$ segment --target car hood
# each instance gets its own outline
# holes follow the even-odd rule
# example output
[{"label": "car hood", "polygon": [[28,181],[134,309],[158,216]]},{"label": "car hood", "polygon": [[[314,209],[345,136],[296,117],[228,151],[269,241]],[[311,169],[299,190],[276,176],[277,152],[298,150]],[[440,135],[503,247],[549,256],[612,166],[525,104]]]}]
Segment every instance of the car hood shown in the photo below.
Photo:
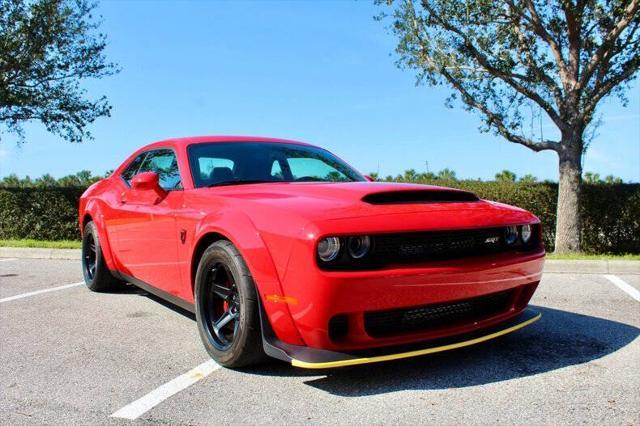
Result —
[{"label": "car hood", "polygon": [[[452,219],[452,215],[460,215],[464,212],[472,211],[474,215],[493,215],[498,223],[509,221],[517,222],[524,220],[523,215],[533,216],[523,210],[502,204],[480,200],[470,192],[450,188],[412,184],[364,182],[329,183],[276,183],[256,184],[211,188],[211,192],[226,199],[230,202],[257,204],[286,210],[314,222],[338,221],[389,216],[405,217],[409,220],[416,215],[442,216]],[[516,217],[508,218],[512,214]]]}]

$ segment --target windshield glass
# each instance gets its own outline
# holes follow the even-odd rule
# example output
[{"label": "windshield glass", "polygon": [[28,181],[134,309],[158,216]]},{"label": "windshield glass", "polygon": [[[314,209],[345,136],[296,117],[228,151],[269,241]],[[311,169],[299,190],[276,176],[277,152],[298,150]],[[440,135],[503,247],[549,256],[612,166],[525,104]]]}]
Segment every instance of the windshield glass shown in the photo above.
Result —
[{"label": "windshield glass", "polygon": [[226,142],[221,143],[210,143],[194,144],[187,147],[192,176],[196,187],[249,183],[276,182],[340,182],[365,181],[364,177],[345,163],[327,151],[316,147],[293,144],[258,142]]}]

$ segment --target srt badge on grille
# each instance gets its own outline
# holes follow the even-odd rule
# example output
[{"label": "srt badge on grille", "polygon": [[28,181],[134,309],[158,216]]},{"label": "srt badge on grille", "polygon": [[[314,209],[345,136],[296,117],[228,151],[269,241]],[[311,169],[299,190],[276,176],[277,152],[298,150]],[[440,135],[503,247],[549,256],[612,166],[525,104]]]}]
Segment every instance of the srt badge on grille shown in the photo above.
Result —
[{"label": "srt badge on grille", "polygon": [[484,243],[487,244],[498,244],[500,240],[500,237],[496,236],[492,237],[489,237],[484,240]]}]

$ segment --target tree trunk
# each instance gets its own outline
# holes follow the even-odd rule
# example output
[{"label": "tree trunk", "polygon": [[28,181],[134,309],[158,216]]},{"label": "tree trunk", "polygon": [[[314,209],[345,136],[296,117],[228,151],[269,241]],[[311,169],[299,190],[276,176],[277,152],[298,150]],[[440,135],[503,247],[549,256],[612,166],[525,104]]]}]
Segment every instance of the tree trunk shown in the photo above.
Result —
[{"label": "tree trunk", "polygon": [[580,198],[582,175],[582,144],[579,142],[562,144],[563,148],[559,153],[559,180],[557,214],[555,244],[555,253],[571,253],[580,251],[580,233],[581,229],[580,210]]}]

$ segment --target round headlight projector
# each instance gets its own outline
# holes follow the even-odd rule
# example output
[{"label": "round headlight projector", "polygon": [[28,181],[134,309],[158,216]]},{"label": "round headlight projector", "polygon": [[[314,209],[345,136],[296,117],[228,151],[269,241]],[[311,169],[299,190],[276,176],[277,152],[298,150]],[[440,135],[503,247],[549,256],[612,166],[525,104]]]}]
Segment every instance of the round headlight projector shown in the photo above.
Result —
[{"label": "round headlight projector", "polygon": [[521,235],[523,243],[526,244],[530,241],[532,234],[532,229],[531,225],[527,224],[522,226],[521,231]]},{"label": "round headlight projector", "polygon": [[508,226],[506,230],[505,240],[507,244],[508,245],[512,245],[516,243],[518,239],[518,228],[515,226]]},{"label": "round headlight projector", "polygon": [[328,237],[319,241],[317,249],[318,253],[318,257],[325,262],[329,262],[335,259],[338,255],[340,251],[341,244],[340,243],[340,239],[336,237]]},{"label": "round headlight projector", "polygon": [[370,237],[366,236],[359,236],[357,237],[350,237],[348,241],[348,251],[350,256],[355,259],[359,259],[363,257],[368,253],[371,246],[371,242]]}]

